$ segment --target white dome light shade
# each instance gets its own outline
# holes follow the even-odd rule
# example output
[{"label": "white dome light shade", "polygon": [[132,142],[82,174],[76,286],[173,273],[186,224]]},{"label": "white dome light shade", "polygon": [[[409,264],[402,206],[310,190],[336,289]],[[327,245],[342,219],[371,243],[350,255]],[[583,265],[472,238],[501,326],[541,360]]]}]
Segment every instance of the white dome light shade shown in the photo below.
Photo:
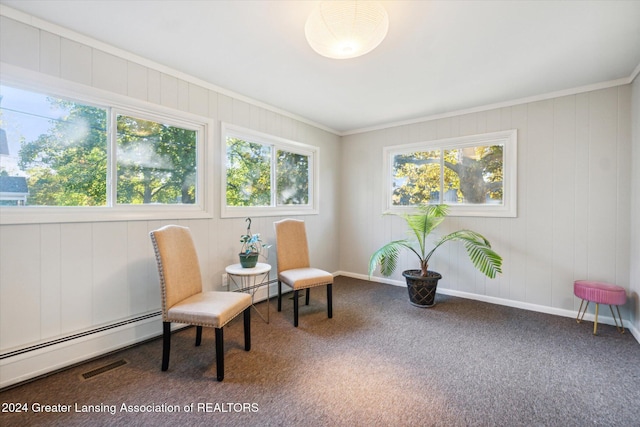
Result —
[{"label": "white dome light shade", "polygon": [[308,18],[305,27],[305,35],[310,46],[319,54],[326,57],[337,59],[343,59],[352,58],[363,55],[371,51],[381,43],[387,34],[389,23],[387,12],[379,1],[322,1],[312,12]]}]

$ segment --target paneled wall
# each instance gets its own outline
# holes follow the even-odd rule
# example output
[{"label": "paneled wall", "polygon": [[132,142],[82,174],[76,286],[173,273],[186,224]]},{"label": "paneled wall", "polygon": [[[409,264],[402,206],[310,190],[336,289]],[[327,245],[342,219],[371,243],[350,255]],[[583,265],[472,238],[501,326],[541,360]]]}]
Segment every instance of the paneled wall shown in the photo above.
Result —
[{"label": "paneled wall", "polygon": [[[220,219],[220,122],[232,123],[270,134],[320,147],[320,214],[300,217],[307,222],[311,254],[314,264],[329,271],[337,271],[339,262],[335,243],[338,239],[337,190],[339,183],[339,137],[306,122],[216,90],[196,80],[159,66],[155,68],[125,52],[121,56],[78,41],[79,37],[65,30],[55,33],[2,16],[0,20],[1,64],[88,86],[215,119],[213,179],[206,185],[214,191],[213,219],[183,220],[64,223],[0,226],[0,353],[6,356],[10,352],[159,311],[160,295],[156,267],[148,232],[165,224],[176,223],[190,227],[195,239],[206,289],[220,289],[225,266],[237,262],[240,235],[246,231],[245,219]],[[161,330],[160,319],[151,319],[0,360],[0,387],[158,334]],[[261,233],[268,243],[274,243],[273,223],[281,217],[253,218],[252,231]],[[275,251],[268,258],[275,278]]]},{"label": "paneled wall", "polygon": [[631,285],[630,304],[632,307],[632,314],[631,318],[636,330],[640,330],[640,80],[637,76],[632,86],[632,143],[633,147],[632,152],[632,199],[631,222],[631,249],[630,262],[631,270],[630,277]]},{"label": "paneled wall", "polygon": [[[577,310],[579,302],[573,295],[573,280],[582,278],[611,281],[630,290],[631,140],[631,87],[627,85],[580,94],[346,136],[342,140],[343,187],[340,243],[342,250],[340,270],[366,278],[369,257],[374,250],[390,240],[404,237],[406,229],[401,219],[382,215],[384,188],[382,148],[386,146],[512,129],[518,129],[518,216],[514,218],[485,218],[451,217],[446,220],[442,232],[468,227],[487,236],[504,259],[504,273],[492,281],[474,270],[461,244],[449,243],[440,249],[429,265],[444,276],[438,288],[443,292],[560,314],[569,315]],[[401,270],[417,267],[415,256],[406,254],[390,281],[397,284],[404,283]],[[622,317],[629,319],[629,304]]]}]

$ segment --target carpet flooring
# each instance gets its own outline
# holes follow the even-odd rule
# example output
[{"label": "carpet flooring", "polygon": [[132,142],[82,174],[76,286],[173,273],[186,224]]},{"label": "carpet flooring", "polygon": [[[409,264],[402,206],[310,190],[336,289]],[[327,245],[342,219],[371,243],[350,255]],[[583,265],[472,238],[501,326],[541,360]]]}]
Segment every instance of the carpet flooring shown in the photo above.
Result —
[{"label": "carpet flooring", "polygon": [[[0,413],[1,426],[162,426],[166,425],[269,426],[640,426],[640,346],[630,333],[619,334],[613,326],[599,325],[599,336],[592,336],[592,322],[578,323],[571,319],[438,294],[435,308],[423,309],[410,305],[404,288],[338,276],[334,285],[334,318],[327,319],[325,289],[314,289],[309,307],[301,299],[299,328],[293,328],[291,299],[283,300],[283,311],[277,314],[275,297],[271,301],[271,323],[265,324],[255,313],[252,317],[252,351],[243,351],[242,315],[225,328],[225,382],[216,382],[214,331],[205,329],[201,347],[194,347],[195,328],[178,330],[173,336],[169,371],[160,372],[162,340],[153,340],[0,393],[3,409],[14,403],[26,404],[28,412]],[[123,360],[126,364],[85,379],[82,374]],[[264,311],[266,301],[257,305]]]}]

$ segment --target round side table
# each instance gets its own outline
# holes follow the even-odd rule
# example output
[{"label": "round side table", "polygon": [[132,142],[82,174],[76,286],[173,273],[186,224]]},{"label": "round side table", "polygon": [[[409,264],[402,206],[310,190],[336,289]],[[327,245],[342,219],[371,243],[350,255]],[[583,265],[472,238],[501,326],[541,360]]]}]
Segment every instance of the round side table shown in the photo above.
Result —
[{"label": "round side table", "polygon": [[[229,265],[225,269],[229,279],[228,284],[233,283],[237,289],[234,291],[242,292],[246,292],[250,294],[252,298],[252,305],[264,322],[269,323],[269,316],[270,312],[269,307],[269,273],[271,269],[271,265],[264,263],[257,263],[255,267],[251,268],[243,268],[241,263]],[[254,304],[254,299],[256,291],[263,286],[267,286],[267,308],[266,319]]]}]

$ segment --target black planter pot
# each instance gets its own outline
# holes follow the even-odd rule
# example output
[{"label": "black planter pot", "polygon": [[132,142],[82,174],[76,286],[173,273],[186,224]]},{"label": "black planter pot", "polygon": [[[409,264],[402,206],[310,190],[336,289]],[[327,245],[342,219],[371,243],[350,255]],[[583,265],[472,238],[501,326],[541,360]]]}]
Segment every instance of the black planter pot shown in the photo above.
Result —
[{"label": "black planter pot", "polygon": [[429,271],[427,276],[421,276],[421,270],[406,270],[402,273],[406,280],[409,296],[410,303],[415,306],[424,308],[433,307],[435,304],[435,295],[438,282],[442,277],[438,272]]}]

